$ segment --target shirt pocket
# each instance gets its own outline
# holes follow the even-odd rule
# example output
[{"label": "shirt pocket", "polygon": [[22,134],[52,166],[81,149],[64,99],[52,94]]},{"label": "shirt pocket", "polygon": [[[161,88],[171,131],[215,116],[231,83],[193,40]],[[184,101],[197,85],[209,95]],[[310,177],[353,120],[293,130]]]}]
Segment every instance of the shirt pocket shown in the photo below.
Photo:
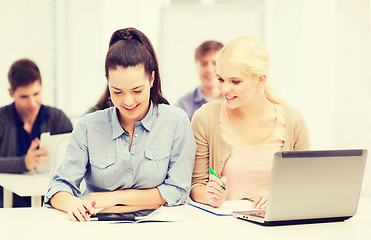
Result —
[{"label": "shirt pocket", "polygon": [[103,155],[94,155],[90,156],[91,172],[90,179],[89,179],[91,183],[95,186],[99,188],[110,190],[115,183],[117,179],[114,177],[117,175],[116,170],[117,170],[116,163],[116,155],[110,155],[106,154],[106,155],[101,154]]},{"label": "shirt pocket", "polygon": [[151,180],[161,180],[160,185],[165,179],[167,174],[170,157],[170,150],[167,148],[158,148],[156,149],[145,149],[145,157],[142,165],[143,169],[143,174],[149,178]]}]

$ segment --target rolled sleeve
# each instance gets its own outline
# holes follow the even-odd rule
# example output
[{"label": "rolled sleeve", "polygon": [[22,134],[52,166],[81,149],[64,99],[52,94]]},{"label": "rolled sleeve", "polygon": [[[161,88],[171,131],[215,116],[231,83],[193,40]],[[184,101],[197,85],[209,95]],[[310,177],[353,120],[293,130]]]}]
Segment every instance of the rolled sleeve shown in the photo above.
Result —
[{"label": "rolled sleeve", "polygon": [[80,184],[86,172],[86,166],[88,159],[87,153],[86,138],[86,132],[85,128],[82,124],[78,124],[72,133],[67,149],[65,156],[64,161],[57,169],[52,181],[49,186],[48,190],[45,196],[44,203],[46,206],[50,206],[50,200],[56,193],[61,192],[68,192],[75,196],[80,197],[81,194],[80,189]]},{"label": "rolled sleeve", "polygon": [[171,206],[180,205],[185,203],[189,195],[192,175],[194,164],[196,149],[196,144],[189,120],[185,114],[184,117],[178,122],[176,130],[172,149],[170,157],[171,157],[168,171],[167,176],[163,184],[159,185],[158,188],[162,197],[168,203],[165,205]]},{"label": "rolled sleeve", "polygon": [[52,207],[50,203],[50,200],[56,193],[61,192],[67,192],[73,195],[73,193],[70,187],[69,188],[66,184],[60,183],[59,183],[49,188],[45,196],[44,201],[44,206],[47,207]]}]

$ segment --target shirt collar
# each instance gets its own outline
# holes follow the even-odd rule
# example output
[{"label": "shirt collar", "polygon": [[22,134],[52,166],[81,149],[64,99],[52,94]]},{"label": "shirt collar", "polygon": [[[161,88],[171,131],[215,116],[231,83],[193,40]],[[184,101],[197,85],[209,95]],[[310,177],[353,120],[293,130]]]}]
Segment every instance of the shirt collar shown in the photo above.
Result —
[{"label": "shirt collar", "polygon": [[140,121],[139,121],[136,123],[140,122],[147,131],[151,131],[153,123],[155,119],[155,116],[157,116],[157,108],[153,107],[153,104],[151,100],[150,105],[150,107],[148,111],[146,116]]},{"label": "shirt collar", "polygon": [[[48,116],[46,109],[44,105],[41,105],[37,116],[34,124],[41,124],[47,120]],[[18,113],[15,107],[15,103],[14,102],[12,103],[14,114],[16,121],[17,124],[23,127],[24,125],[24,123],[22,119]]]},{"label": "shirt collar", "polygon": [[114,139],[120,137],[124,132],[124,130],[121,125],[118,118],[119,111],[114,105],[112,112],[112,117],[111,115],[112,123],[112,139]]},{"label": "shirt collar", "polygon": [[19,115],[15,107],[15,103],[13,102],[12,104],[13,110],[17,125],[21,125],[22,126],[24,125],[23,121]]},{"label": "shirt collar", "polygon": [[[153,107],[153,104],[151,100],[149,111],[148,109],[148,111],[145,117],[141,120],[136,122],[135,124],[138,125],[142,125],[147,131],[151,131],[155,117],[156,115],[157,117],[157,108]],[[117,116],[119,111],[116,107],[113,107],[112,116],[112,139],[114,139],[120,137],[125,131],[122,127]]]},{"label": "shirt collar", "polygon": [[201,88],[200,86],[196,88],[196,91],[194,97],[194,101],[196,102],[200,102],[205,101],[205,97],[203,93],[202,92]]},{"label": "shirt collar", "polygon": [[36,123],[41,125],[44,122],[48,119],[48,115],[46,109],[44,105],[41,105],[39,111],[38,115],[36,119]]}]

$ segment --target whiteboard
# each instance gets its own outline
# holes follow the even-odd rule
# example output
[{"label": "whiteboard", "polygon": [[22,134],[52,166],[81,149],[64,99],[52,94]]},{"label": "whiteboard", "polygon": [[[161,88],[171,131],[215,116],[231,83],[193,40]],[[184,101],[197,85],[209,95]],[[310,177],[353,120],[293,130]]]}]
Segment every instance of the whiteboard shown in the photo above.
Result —
[{"label": "whiteboard", "polygon": [[229,41],[240,36],[250,36],[263,40],[263,5],[259,3],[256,4],[243,6],[215,6],[167,7],[162,9],[161,16],[159,48],[157,51],[159,62],[163,93],[172,105],[182,96],[188,92],[193,90],[200,82],[196,69],[194,54],[195,49],[204,41],[211,40],[216,40],[225,44]]}]

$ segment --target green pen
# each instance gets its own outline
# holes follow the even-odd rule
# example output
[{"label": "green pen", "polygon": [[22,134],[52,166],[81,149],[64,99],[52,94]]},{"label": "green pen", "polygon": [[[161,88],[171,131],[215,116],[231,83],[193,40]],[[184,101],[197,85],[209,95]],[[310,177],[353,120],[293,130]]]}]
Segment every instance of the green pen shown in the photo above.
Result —
[{"label": "green pen", "polygon": [[[209,167],[209,170],[211,174],[215,176],[219,179],[220,179],[211,167]],[[221,187],[225,190],[226,190],[224,185],[224,183]]]}]

